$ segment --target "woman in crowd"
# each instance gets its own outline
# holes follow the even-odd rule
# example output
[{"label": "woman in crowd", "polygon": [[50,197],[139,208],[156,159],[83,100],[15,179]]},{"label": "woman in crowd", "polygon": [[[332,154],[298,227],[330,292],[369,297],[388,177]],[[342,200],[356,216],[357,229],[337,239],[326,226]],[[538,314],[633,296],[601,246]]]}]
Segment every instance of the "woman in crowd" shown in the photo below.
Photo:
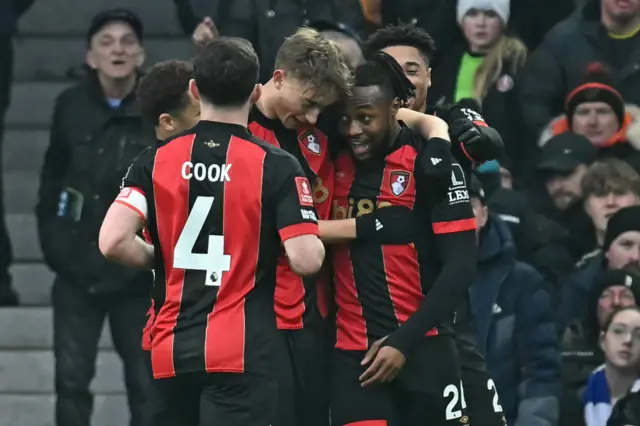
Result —
[{"label": "woman in crowd", "polygon": [[527,47],[517,38],[504,33],[510,16],[510,0],[459,0],[457,7],[458,22],[464,35],[464,42],[444,52],[433,70],[429,99],[433,102],[438,102],[441,98],[455,102],[467,98],[476,99],[481,105],[484,119],[499,131],[503,139],[507,156],[517,165],[526,159],[528,154],[522,151],[520,147],[526,147],[520,125],[519,108],[517,104],[515,85],[516,78],[523,66],[527,56]]},{"label": "woman in crowd", "polygon": [[608,420],[617,401],[625,397],[628,393],[637,391],[640,387],[638,368],[640,361],[640,309],[636,306],[630,306],[614,311],[605,323],[601,333],[600,344],[605,356],[605,363],[594,371],[589,378],[584,396],[584,419],[587,426],[606,426]]}]

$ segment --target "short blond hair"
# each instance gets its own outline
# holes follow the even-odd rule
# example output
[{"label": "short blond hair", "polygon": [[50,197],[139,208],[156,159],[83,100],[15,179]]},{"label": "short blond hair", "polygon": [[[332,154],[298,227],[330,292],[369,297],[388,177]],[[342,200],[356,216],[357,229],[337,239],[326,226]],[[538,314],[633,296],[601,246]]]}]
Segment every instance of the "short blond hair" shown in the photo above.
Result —
[{"label": "short blond hair", "polygon": [[303,83],[308,83],[309,87],[317,90],[316,100],[328,105],[344,96],[349,95],[353,84],[353,75],[347,64],[347,61],[336,43],[323,36],[318,31],[304,27],[299,29],[296,33],[286,38],[276,55],[275,68],[281,69]]}]

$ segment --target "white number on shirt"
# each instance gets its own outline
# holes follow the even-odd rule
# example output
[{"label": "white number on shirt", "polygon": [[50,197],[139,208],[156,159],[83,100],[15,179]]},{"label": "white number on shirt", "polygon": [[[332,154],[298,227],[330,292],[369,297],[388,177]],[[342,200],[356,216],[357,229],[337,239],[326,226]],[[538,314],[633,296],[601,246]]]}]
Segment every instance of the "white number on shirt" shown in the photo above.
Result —
[{"label": "white number on shirt", "polygon": [[493,401],[493,406],[494,412],[499,413],[503,412],[503,408],[502,407],[499,403],[499,399],[497,389],[493,380],[494,379],[489,379],[487,382],[487,388],[488,390],[492,390],[494,392]]},{"label": "white number on shirt", "polygon": [[189,215],[175,247],[174,252],[173,267],[181,269],[190,270],[206,271],[206,280],[205,285],[216,286],[220,286],[222,281],[222,273],[230,270],[231,261],[231,257],[224,253],[224,237],[221,235],[209,235],[208,240],[208,248],[206,253],[193,253],[193,248],[208,216],[214,201],[214,197],[210,196],[201,196],[196,198],[195,202]]},{"label": "white number on shirt", "polygon": [[443,398],[449,398],[451,395],[451,399],[447,405],[445,415],[447,420],[454,420],[462,417],[462,410],[454,410],[460,401],[461,409],[466,409],[466,404],[463,386],[460,382],[460,391],[457,386],[453,384],[446,386],[443,393]]}]

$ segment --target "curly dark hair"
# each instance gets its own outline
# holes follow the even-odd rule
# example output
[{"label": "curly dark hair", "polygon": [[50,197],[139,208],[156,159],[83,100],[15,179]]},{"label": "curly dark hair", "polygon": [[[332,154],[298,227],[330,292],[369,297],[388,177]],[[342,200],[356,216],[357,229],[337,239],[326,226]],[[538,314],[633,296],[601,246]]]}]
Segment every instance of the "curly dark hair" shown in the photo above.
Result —
[{"label": "curly dark hair", "polygon": [[160,115],[167,113],[173,115],[179,114],[185,108],[189,105],[189,100],[188,91],[189,81],[194,77],[193,68],[189,62],[176,60],[170,60],[158,63],[151,68],[141,80],[138,86],[137,93],[138,100],[142,113],[146,119],[155,124],[158,124]]},{"label": "curly dark hair", "polygon": [[258,81],[260,67],[257,55],[250,42],[242,38],[226,37],[221,37],[199,46],[198,51],[193,60],[195,79],[200,95],[202,99],[219,107],[240,107],[248,101]]},{"label": "curly dark hair", "polygon": [[409,98],[415,95],[415,86],[408,80],[399,64],[389,55],[380,51],[378,51],[368,57],[366,61],[357,68],[355,72],[355,86],[359,87],[374,86],[380,86],[392,99],[397,98],[403,105],[407,102]]},{"label": "curly dark hair", "polygon": [[403,24],[395,26],[393,25],[388,25],[378,30],[372,34],[365,43],[365,50],[366,54],[370,54],[376,51],[384,49],[391,46],[410,46],[416,48],[420,53],[424,59],[427,66],[431,63],[436,52],[436,45],[429,33],[413,24]]}]

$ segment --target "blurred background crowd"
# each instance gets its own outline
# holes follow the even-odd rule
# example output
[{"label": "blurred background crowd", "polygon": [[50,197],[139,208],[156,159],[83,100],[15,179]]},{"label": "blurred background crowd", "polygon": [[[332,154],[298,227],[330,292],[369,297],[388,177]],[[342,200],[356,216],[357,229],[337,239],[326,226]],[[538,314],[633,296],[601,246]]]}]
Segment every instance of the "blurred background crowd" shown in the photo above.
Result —
[{"label": "blurred background crowd", "polygon": [[[189,59],[194,40],[215,32],[250,39],[262,60],[263,79],[268,80],[278,46],[301,25],[312,25],[336,41],[355,59],[371,33],[388,24],[408,24],[427,30],[438,49],[428,69],[418,64],[404,72],[418,77],[417,94],[426,96],[429,104],[476,98],[489,125],[499,130],[505,143],[505,156],[479,166],[470,191],[479,227],[479,275],[470,293],[478,342],[484,350],[507,417],[516,426],[604,426],[616,401],[640,385],[640,308],[640,267],[640,0],[67,0],[3,0],[0,4],[0,128],[3,201],[0,236],[0,426],[37,425],[82,426],[101,426],[137,424],[147,380],[140,358],[140,334],[148,307],[149,277],[105,261],[96,247],[97,230],[133,157],[154,140],[137,107],[134,91],[141,72],[161,59]],[[431,57],[428,46],[405,30],[394,43],[406,44]],[[527,400],[545,401],[539,406],[525,404]],[[611,317],[613,310],[632,307]]]}]

